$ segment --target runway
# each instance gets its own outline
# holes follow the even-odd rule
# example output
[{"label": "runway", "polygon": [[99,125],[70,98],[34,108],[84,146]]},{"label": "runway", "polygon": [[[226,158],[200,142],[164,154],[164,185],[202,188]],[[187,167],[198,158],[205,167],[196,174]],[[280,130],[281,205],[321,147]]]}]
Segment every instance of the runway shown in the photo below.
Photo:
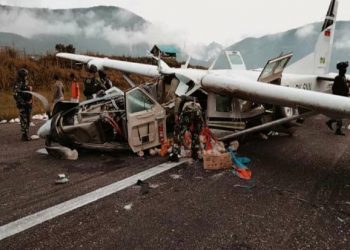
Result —
[{"label": "runway", "polygon": [[[254,179],[249,182],[243,181],[234,176],[228,171],[205,172],[201,162],[177,167],[147,180],[151,188],[148,194],[140,194],[140,186],[132,186],[95,202],[60,216],[0,241],[0,249],[65,249],[88,248],[139,249],[296,249],[304,248],[321,249],[348,249],[350,237],[350,131],[346,131],[347,137],[335,136],[324,124],[326,117],[317,116],[307,120],[298,130],[293,137],[285,136],[272,136],[267,141],[257,137],[247,138],[238,151],[240,155],[249,157],[253,160],[250,166]],[[20,129],[14,125],[5,125],[0,127],[0,138],[3,143],[0,147],[0,190],[2,198],[0,202],[0,226],[111,184],[165,162],[166,159],[150,157],[140,158],[130,152],[123,152],[116,155],[87,154],[81,155],[77,161],[66,161],[36,154],[35,151],[43,145],[43,141],[35,141],[25,144],[15,139]],[[66,173],[69,177],[69,183],[59,186],[54,184],[57,173]]]}]

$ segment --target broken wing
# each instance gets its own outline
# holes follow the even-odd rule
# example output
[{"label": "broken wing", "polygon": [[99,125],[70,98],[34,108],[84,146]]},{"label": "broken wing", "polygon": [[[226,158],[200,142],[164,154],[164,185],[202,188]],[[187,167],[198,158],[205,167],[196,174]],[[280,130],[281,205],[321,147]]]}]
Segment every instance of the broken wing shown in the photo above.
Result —
[{"label": "broken wing", "polygon": [[322,113],[334,117],[345,117],[350,118],[350,99],[346,97],[306,90],[293,88],[250,80],[232,75],[208,74],[202,78],[202,86],[205,90],[214,92],[221,95],[230,95],[239,98],[249,100],[260,103],[266,103],[290,107],[301,107]]},{"label": "broken wing", "polygon": [[57,53],[56,56],[60,58],[64,58],[88,64],[88,66],[95,65],[98,69],[109,68],[119,70],[123,72],[129,73],[133,73],[151,77],[155,77],[160,75],[157,66],[123,61],[112,59],[95,57],[89,56],[81,55],[66,53]]}]

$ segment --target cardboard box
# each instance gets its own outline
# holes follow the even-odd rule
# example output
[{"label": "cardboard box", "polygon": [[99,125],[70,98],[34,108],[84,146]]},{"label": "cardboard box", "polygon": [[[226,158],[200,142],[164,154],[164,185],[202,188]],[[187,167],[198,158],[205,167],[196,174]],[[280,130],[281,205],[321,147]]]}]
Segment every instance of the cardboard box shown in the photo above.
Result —
[{"label": "cardboard box", "polygon": [[227,169],[231,168],[233,164],[232,161],[230,153],[226,152],[228,153],[223,153],[219,155],[203,155],[203,161],[204,169],[209,170]]}]

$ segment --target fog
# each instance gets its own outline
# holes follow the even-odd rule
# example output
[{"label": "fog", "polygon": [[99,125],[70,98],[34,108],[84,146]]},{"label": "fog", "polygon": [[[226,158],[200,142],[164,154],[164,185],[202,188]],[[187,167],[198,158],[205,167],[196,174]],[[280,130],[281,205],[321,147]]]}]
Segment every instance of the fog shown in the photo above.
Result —
[{"label": "fog", "polygon": [[[186,39],[186,35],[179,30],[166,30],[161,27],[147,22],[138,24],[131,27],[118,27],[118,23],[107,23],[102,16],[97,16],[93,10],[78,13],[71,10],[58,11],[47,9],[42,10],[38,9],[33,10],[29,9],[15,8],[0,8],[0,32],[14,33],[28,38],[32,38],[39,35],[67,35],[84,37],[87,39],[92,38],[96,38],[107,41],[110,45],[115,46],[119,45],[131,47],[141,44],[148,44],[150,48],[155,44],[174,44],[185,53],[190,54],[197,58],[204,59],[209,56],[205,53],[206,44],[192,43]],[[112,15],[112,20],[123,20],[123,24],[130,22],[131,26],[135,16],[131,12],[123,11],[118,11]],[[75,47],[79,48],[79,44],[74,44]]]}]

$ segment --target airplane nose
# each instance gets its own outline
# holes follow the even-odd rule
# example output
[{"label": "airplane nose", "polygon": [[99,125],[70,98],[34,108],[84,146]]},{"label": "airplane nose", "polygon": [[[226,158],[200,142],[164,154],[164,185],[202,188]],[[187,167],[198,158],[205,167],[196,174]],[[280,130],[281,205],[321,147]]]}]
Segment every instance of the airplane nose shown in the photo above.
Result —
[{"label": "airplane nose", "polygon": [[37,133],[38,134],[40,138],[45,139],[50,133],[51,124],[51,120],[49,120],[45,122],[39,129]]}]

